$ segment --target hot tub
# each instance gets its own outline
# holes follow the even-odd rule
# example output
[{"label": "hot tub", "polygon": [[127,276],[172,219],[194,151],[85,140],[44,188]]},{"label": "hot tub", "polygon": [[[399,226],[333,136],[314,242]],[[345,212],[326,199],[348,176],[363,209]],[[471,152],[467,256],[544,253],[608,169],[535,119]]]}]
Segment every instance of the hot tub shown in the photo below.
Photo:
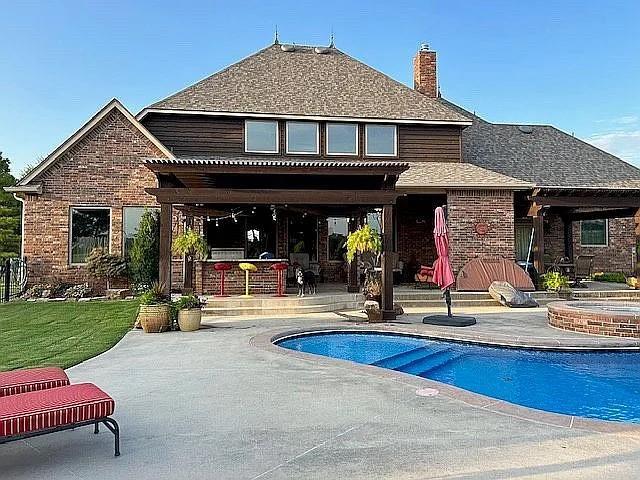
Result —
[{"label": "hot tub", "polygon": [[550,325],[559,328],[572,331],[592,334],[636,338],[640,338],[640,304],[633,302],[575,301],[567,301],[565,302],[553,302],[548,305],[548,320]]}]

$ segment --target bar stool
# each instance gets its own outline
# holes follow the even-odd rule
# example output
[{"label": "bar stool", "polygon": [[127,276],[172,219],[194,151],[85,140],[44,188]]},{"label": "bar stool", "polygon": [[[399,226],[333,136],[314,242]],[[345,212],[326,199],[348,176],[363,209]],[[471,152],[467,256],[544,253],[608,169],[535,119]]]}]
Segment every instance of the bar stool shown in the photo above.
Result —
[{"label": "bar stool", "polygon": [[249,292],[249,273],[257,271],[257,267],[254,264],[246,262],[243,262],[239,264],[239,268],[245,272],[245,292],[244,297],[249,297],[251,296]]},{"label": "bar stool", "polygon": [[284,280],[283,282],[284,272],[288,269],[288,264],[284,262],[279,262],[271,265],[269,268],[276,271],[277,279],[277,293],[273,296],[278,297],[284,297],[287,295],[283,291]]},{"label": "bar stool", "polygon": [[215,297],[226,297],[229,296],[225,294],[225,272],[231,269],[232,265],[228,263],[222,262],[214,263],[213,269],[220,272],[220,293]]}]

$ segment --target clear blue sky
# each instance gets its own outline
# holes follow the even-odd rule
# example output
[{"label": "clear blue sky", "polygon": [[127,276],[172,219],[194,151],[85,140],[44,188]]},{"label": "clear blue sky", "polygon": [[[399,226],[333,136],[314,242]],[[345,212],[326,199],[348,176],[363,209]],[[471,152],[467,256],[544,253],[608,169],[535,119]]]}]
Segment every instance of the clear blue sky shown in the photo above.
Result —
[{"label": "clear blue sky", "polygon": [[293,1],[289,2],[249,1],[222,2],[208,1],[18,1],[0,0],[3,39],[0,43],[0,150],[13,161],[15,173],[55,148],[112,97],[117,97],[133,112],[208,75],[271,43],[276,23],[283,42],[326,44],[333,28],[337,47],[406,84],[412,83],[411,59],[421,41],[427,41],[439,54],[439,77],[443,96],[493,121],[554,124],[640,165],[640,1],[618,1],[445,1]]}]

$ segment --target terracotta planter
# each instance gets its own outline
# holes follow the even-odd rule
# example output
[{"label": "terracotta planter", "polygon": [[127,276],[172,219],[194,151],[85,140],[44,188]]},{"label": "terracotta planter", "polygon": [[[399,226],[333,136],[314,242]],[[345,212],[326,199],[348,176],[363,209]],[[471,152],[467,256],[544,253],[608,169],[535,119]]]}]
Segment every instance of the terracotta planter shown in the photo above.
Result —
[{"label": "terracotta planter", "polygon": [[140,305],[138,316],[138,320],[145,333],[159,333],[170,329],[171,321],[170,305]]},{"label": "terracotta planter", "polygon": [[178,315],[178,323],[180,330],[184,332],[195,331],[199,329],[201,322],[201,309],[197,308],[190,309],[183,309],[179,310]]}]

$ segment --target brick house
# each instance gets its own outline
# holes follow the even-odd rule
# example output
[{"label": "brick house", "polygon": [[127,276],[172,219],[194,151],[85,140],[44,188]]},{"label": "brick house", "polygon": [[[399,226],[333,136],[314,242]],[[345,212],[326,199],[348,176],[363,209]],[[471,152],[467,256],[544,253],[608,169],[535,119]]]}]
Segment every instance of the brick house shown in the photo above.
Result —
[{"label": "brick house", "polygon": [[[414,90],[332,47],[310,47],[274,44],[181,91],[142,110],[135,118],[118,100],[112,100],[20,182],[10,189],[24,204],[23,254],[28,260],[31,283],[49,279],[84,280],[83,259],[95,245],[123,255],[136,229],[143,207],[159,208],[161,223],[161,278],[175,289],[186,283],[202,293],[215,293],[219,284],[212,262],[254,259],[260,268],[254,279],[258,291],[271,291],[276,280],[269,266],[279,259],[301,263],[317,272],[323,281],[355,284],[355,272],[345,264],[341,247],[347,231],[364,220],[383,230],[387,271],[392,264],[409,281],[420,264],[430,264],[436,259],[432,236],[434,207],[447,204],[455,271],[474,257],[499,255],[520,261],[526,257],[533,225],[533,256],[539,270],[556,257],[593,253],[596,269],[628,272],[634,268],[635,213],[640,204],[640,171],[619,159],[550,126],[493,124],[440,97],[436,73],[436,53],[424,47],[414,56]],[[210,245],[210,258],[185,267],[178,258],[170,262],[170,238],[188,223],[201,231]],[[240,288],[241,271],[230,271],[231,290]],[[265,251],[267,259],[256,260]]]}]

